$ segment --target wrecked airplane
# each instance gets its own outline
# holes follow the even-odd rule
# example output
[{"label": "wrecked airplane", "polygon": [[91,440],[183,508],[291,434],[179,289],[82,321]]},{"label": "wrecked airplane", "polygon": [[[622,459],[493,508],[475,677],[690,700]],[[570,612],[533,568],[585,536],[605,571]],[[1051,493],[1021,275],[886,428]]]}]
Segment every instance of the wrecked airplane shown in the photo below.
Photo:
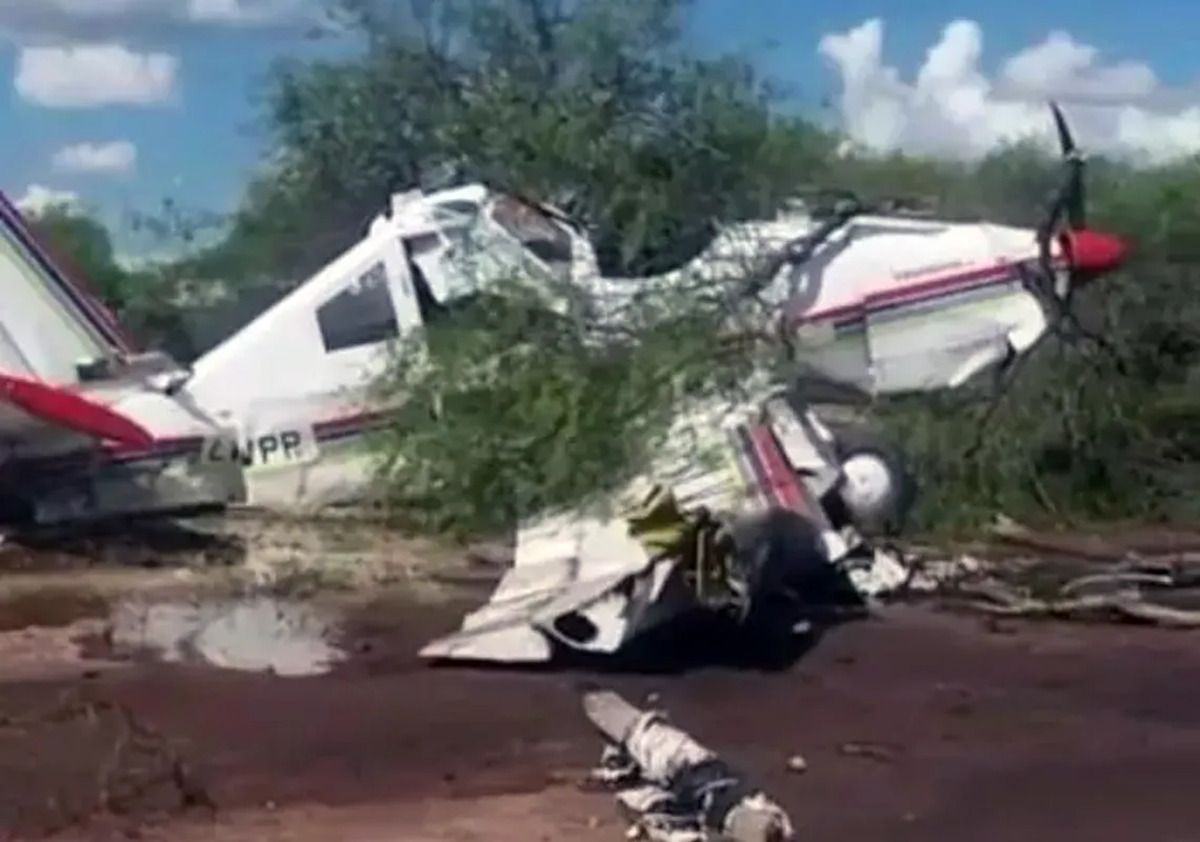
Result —
[{"label": "wrecked airplane", "polygon": [[[370,489],[372,457],[361,445],[366,435],[388,422],[392,408],[373,400],[371,384],[387,368],[395,341],[413,332],[447,304],[477,295],[496,279],[520,272],[556,295],[565,287],[598,320],[617,319],[636,290],[685,291],[695,282],[743,281],[739,300],[753,301],[795,350],[797,387],[766,424],[761,403],[747,404],[714,427],[743,462],[740,470],[697,479],[696,489],[670,486],[681,512],[707,494],[803,505],[822,517],[838,508],[854,526],[896,520],[906,504],[902,468],[887,448],[827,429],[806,396],[807,384],[835,383],[867,395],[954,388],[1029,351],[1063,313],[1077,285],[1120,264],[1125,248],[1117,238],[1087,229],[1082,204],[1082,161],[1056,108],[1065,159],[1065,186],[1040,230],[922,218],[846,202],[827,214],[800,208],[768,221],[729,226],[692,262],[662,277],[630,279],[603,277],[586,235],[559,213],[477,185],[397,196],[356,245],[187,368],[161,353],[138,353],[103,306],[61,272],[8,204],[0,205],[0,241],[8,306],[0,316],[0,492],[5,520],[55,524],[137,514],[175,514],[231,504],[295,510],[354,502]],[[582,551],[579,524],[568,516],[522,530],[517,565],[500,594],[544,592],[538,616],[564,615],[654,568],[644,560],[619,561],[639,540],[603,517],[593,523]],[[552,584],[528,573],[527,564],[577,559],[583,551],[600,567],[579,563]],[[680,419],[695,429],[710,424],[711,406]],[[645,583],[651,605],[667,578],[657,573]],[[842,524],[819,527],[827,544]],[[629,605],[614,603],[607,611],[628,618]]]},{"label": "wrecked airplane", "polygon": [[[840,574],[860,592],[886,590],[904,581],[903,566],[862,539],[864,531],[904,516],[903,470],[883,448],[842,438],[821,422],[806,387],[831,382],[871,395],[958,388],[987,370],[1002,373],[1067,317],[1077,287],[1121,265],[1127,246],[1117,237],[1087,229],[1081,157],[1058,107],[1052,108],[1064,157],[1064,178],[1042,225],[1034,231],[986,223],[957,223],[874,213],[852,203],[785,245],[780,262],[746,292],[767,300],[783,336],[795,349],[794,389],[772,390],[769,383],[737,405],[695,406],[681,413],[645,474],[602,507],[555,513],[528,522],[518,531],[515,560],[486,605],[466,617],[459,631],[426,645],[421,654],[428,659],[523,663],[547,661],[559,650],[613,655],[639,636],[699,606],[731,614],[747,629],[767,633],[767,644],[790,631],[796,608],[823,586],[821,572]],[[762,224],[747,241],[770,240],[771,224]],[[696,273],[719,271],[719,261],[710,255]],[[680,282],[659,278],[652,283],[670,287]]]}]

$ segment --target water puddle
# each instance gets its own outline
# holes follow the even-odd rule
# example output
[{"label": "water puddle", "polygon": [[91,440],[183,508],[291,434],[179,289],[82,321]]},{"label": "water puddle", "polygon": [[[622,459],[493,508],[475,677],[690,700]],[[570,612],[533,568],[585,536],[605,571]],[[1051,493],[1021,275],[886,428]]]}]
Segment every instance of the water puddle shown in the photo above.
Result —
[{"label": "water puddle", "polygon": [[327,673],[345,656],[334,642],[335,623],[333,619],[307,604],[263,596],[238,599],[161,602],[126,601],[115,606],[110,618],[111,647],[115,655],[146,655],[170,663],[201,663],[224,669],[272,673],[283,676],[309,676]]}]

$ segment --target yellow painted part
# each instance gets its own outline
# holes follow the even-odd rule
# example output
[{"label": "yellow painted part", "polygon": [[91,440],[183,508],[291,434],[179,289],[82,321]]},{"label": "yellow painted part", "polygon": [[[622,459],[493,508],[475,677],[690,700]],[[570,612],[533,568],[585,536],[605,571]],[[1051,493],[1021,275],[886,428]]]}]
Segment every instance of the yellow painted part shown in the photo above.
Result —
[{"label": "yellow painted part", "polygon": [[717,547],[715,524],[698,522],[685,516],[670,489],[657,485],[638,508],[631,510],[626,516],[631,534],[656,558],[677,556],[684,566],[684,574],[699,601],[703,603],[710,599],[721,599],[737,593],[730,583],[732,557]]},{"label": "yellow painted part", "polygon": [[691,528],[690,523],[680,510],[673,493],[663,486],[656,486],[640,506],[627,513],[625,517],[630,526],[630,534],[647,548],[655,556],[678,552]]}]

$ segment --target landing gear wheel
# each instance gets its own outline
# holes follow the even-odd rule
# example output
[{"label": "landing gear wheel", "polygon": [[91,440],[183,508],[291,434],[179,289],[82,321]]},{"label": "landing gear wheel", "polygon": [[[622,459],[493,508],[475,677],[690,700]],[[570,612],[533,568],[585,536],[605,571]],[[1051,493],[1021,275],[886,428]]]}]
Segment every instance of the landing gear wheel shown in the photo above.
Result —
[{"label": "landing gear wheel", "polygon": [[898,450],[876,433],[862,428],[843,428],[835,431],[835,445],[843,475],[842,480],[829,494],[826,503],[836,522],[850,523],[860,532],[869,537],[893,536],[902,530],[916,498],[916,484]]}]

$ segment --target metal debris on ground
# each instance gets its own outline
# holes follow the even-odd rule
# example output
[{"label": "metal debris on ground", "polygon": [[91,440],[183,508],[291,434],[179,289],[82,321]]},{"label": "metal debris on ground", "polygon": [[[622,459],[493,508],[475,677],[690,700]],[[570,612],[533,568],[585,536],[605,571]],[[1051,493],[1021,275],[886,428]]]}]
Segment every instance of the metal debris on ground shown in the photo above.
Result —
[{"label": "metal debris on ground", "polygon": [[765,393],[743,401],[705,400],[680,413],[645,472],[616,493],[578,507],[530,518],[518,528],[514,561],[485,605],[465,617],[460,631],[429,643],[420,653],[427,658],[529,663],[550,661],[557,649],[611,656],[641,634],[699,608],[745,620],[762,616],[759,606],[785,601],[795,594],[792,585],[864,549],[853,528],[834,529],[817,493],[838,474],[818,452],[829,444],[804,425],[809,420],[766,387]]},{"label": "metal debris on ground", "polygon": [[882,743],[866,742],[847,742],[839,746],[839,751],[842,756],[867,759],[883,763],[893,762],[899,750],[896,746]]},{"label": "metal debris on ground", "polygon": [[948,558],[925,556],[898,548],[880,546],[867,553],[846,556],[839,564],[858,593],[863,597],[883,599],[915,594],[935,594],[956,587],[961,583],[975,578],[985,571],[986,565],[975,557],[964,554]]},{"label": "metal debris on ground", "polygon": [[714,753],[668,722],[664,713],[638,709],[613,692],[599,691],[586,694],[583,702],[586,714],[608,741],[599,766],[592,774],[593,780],[617,791],[618,802],[633,816],[630,837],[643,836],[657,842],[703,842],[719,839],[735,842],[784,842],[795,837],[789,815]]},{"label": "metal debris on ground", "polygon": [[842,563],[855,587],[867,599],[892,600],[919,595],[933,596],[947,605],[983,612],[993,617],[1040,618],[1144,623],[1179,629],[1200,628],[1200,554],[1189,550],[1150,555],[1121,548],[1096,536],[1042,534],[1002,517],[990,532],[1006,541],[1037,551],[1038,555],[985,560],[964,554],[942,558],[928,551],[914,553],[895,548],[876,548],[871,556],[845,559]]}]

